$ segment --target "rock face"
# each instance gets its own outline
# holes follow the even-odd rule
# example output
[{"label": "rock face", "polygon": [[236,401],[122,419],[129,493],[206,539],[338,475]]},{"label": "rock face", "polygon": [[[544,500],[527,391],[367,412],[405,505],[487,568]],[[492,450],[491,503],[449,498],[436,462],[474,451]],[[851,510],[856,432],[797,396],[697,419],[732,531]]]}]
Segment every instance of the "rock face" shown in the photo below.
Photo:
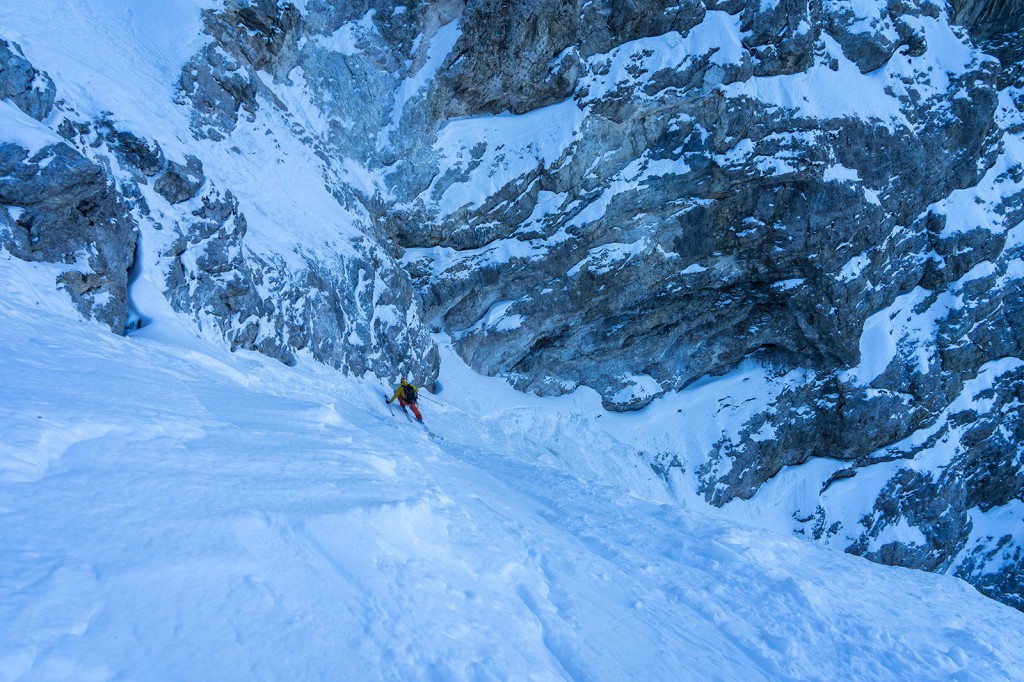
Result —
[{"label": "rock face", "polygon": [[[119,195],[109,183],[103,168],[81,155],[54,135],[36,131],[32,141],[0,142],[0,206],[0,232],[9,251],[23,260],[66,264],[73,267],[59,277],[58,284],[67,291],[83,314],[108,324],[113,332],[122,333],[127,319],[127,282],[134,255],[136,230]],[[0,100],[7,100],[28,117],[40,122],[52,113],[56,87],[47,75],[34,69],[16,45],[0,40]],[[32,130],[30,123],[21,123]]]},{"label": "rock face", "polygon": [[[158,140],[124,129],[107,115],[88,121],[56,96],[56,87],[46,75],[33,68],[17,46],[0,42],[0,97],[39,121],[50,116],[49,126],[38,125],[32,140],[0,143],[0,228],[6,249],[20,258],[73,265],[58,279],[85,315],[105,321],[118,334],[144,323],[145,311],[133,311],[129,293],[139,225],[158,253],[148,267],[161,268],[170,305],[193,319],[200,332],[222,337],[232,349],[256,350],[290,365],[300,353],[350,373],[395,377],[406,372],[429,387],[438,373],[437,349],[418,315],[418,300],[410,278],[380,242],[379,199],[332,178],[339,175],[314,135],[303,129],[257,73],[269,70],[290,70],[288,49],[297,39],[298,10],[273,3],[233,3],[205,14],[205,28],[215,40],[187,65],[179,82],[179,99],[191,108],[192,133],[201,144],[227,140],[240,125],[250,134],[259,110],[272,110],[289,137],[315,150],[325,194],[334,196],[333,211],[355,223],[337,234],[326,233],[329,243],[295,244],[291,253],[251,248],[245,206],[229,188],[221,188],[206,175],[200,144],[194,153],[172,158]],[[293,214],[290,219],[299,224],[316,218]]]},{"label": "rock face", "polygon": [[68,264],[76,266],[58,279],[82,312],[107,324],[116,333],[124,332],[127,315],[127,278],[133,259],[136,232],[119,197],[107,184],[107,179],[101,168],[83,157],[66,145],[57,143],[32,154],[16,145],[0,143],[0,202],[18,210],[18,217],[10,222],[11,237],[7,247],[12,254],[25,260]]},{"label": "rock face", "polygon": [[[928,206],[958,188],[976,183],[993,145],[997,69],[976,53],[961,64],[950,91],[907,87],[918,78],[912,53],[923,50],[926,30],[909,28],[913,22],[934,22],[923,8],[881,17],[895,28],[892,39],[875,44],[847,29],[861,18],[809,6],[795,17],[781,4],[767,20],[750,5],[733,15],[692,4],[647,10],[651,24],[617,26],[580,12],[548,42],[562,59],[544,79],[509,57],[494,90],[508,93],[499,101],[462,83],[473,76],[471,50],[487,41],[475,33],[491,30],[468,13],[445,76],[436,81],[429,98],[440,110],[468,116],[528,110],[534,93],[525,81],[555,84],[570,53],[579,57],[574,87],[537,95],[542,106],[558,98],[572,136],[545,149],[509,148],[506,154],[535,157],[522,173],[501,175],[494,194],[472,204],[457,205],[460,187],[497,175],[502,143],[453,140],[462,150],[443,159],[440,172],[409,182],[408,213],[396,212],[396,236],[405,247],[451,250],[448,261],[406,255],[414,272],[431,273],[427,299],[437,320],[457,337],[461,354],[486,373],[510,375],[521,388],[549,394],[585,383],[601,392],[609,409],[636,409],[666,390],[679,389],[701,376],[725,371],[753,352],[785,364],[823,368],[855,365],[864,319],[921,279],[927,236],[918,218]],[[863,78],[860,72],[902,48],[885,81],[894,92],[883,111],[842,110],[816,117],[813,105],[781,107],[777,93],[761,96],[762,79],[803,72],[823,82]],[[490,325],[478,324],[498,304],[507,320],[498,339]],[[528,258],[480,257],[526,244],[535,244]],[[618,16],[619,6],[587,3],[597,16]],[[853,276],[839,276],[854,259],[865,263]],[[480,279],[497,281],[480,295]],[[871,282],[893,278],[890,287],[874,287]],[[787,35],[788,25],[805,27],[803,33]],[[608,31],[583,34],[596,24]]]},{"label": "rock face", "polygon": [[271,0],[260,0],[251,4],[244,2],[227,2],[224,10],[219,12],[210,10],[204,12],[205,28],[214,40],[184,68],[180,81],[181,101],[192,104],[193,131],[197,136],[221,140],[234,129],[240,115],[252,121],[261,96],[281,105],[276,97],[257,75],[259,71],[287,73],[285,48],[294,46],[298,38],[299,13],[291,3],[279,4]]},{"label": "rock face", "polygon": [[[388,167],[387,187],[395,198],[384,224],[423,294],[429,321],[451,334],[461,355],[475,368],[541,394],[562,393],[583,384],[600,391],[608,410],[633,410],[705,376],[729,373],[745,361],[763,364],[788,382],[735,434],[726,434],[696,463],[700,492],[714,505],[750,498],[785,468],[822,458],[835,461],[813,506],[792,509],[796,530],[881,562],[955,572],[1016,607],[1022,603],[1019,534],[988,535],[992,514],[1018,515],[1023,495],[1017,401],[1022,338],[1015,317],[1022,301],[1019,263],[1023,190],[1017,13],[1008,3],[962,4],[954,12],[978,42],[972,45],[938,3],[777,3],[537,2],[438,3],[399,11],[378,2],[348,9],[309,6],[303,18],[313,35],[351,38],[333,61],[318,54],[314,38],[295,58],[314,97],[334,119],[377,132],[377,148],[356,148],[336,135],[330,147]],[[363,112],[328,91],[337,86],[378,95],[389,84],[398,95]],[[419,52],[396,72],[410,25],[422,27]],[[856,511],[832,499],[851,485],[861,490]],[[338,62],[361,79],[345,80]]]},{"label": "rock face", "polygon": [[169,161],[163,173],[154,183],[154,190],[162,196],[171,204],[176,204],[184,202],[196,196],[203,185],[205,180],[202,171],[202,163],[197,157],[189,155],[185,166],[173,161]]},{"label": "rock face", "polygon": [[1019,0],[958,0],[952,3],[952,21],[969,29],[974,40],[983,41],[994,37],[1005,36],[1024,28],[1024,4]]},{"label": "rock face", "polygon": [[[292,84],[288,76],[301,60],[302,16],[290,2],[227,2],[223,10],[204,12],[205,29],[215,39],[185,67],[179,82],[179,102],[190,106],[193,136],[214,141],[227,140],[238,127],[254,123],[261,108],[270,108],[286,120],[291,133],[323,159],[322,180],[343,209],[354,216],[362,232],[338,251],[299,252],[299,263],[275,253],[258,253],[246,248],[247,225],[243,208],[229,191],[203,194],[202,205],[177,222],[180,236],[164,255],[172,259],[167,281],[171,302],[177,310],[191,314],[204,325],[216,328],[234,348],[253,349],[291,364],[297,352],[309,352],[315,359],[356,374],[372,372],[382,377],[415,376],[420,383],[431,387],[438,374],[438,350],[418,315],[419,303],[410,278],[380,241],[380,197],[375,192],[356,189],[338,176],[358,145],[340,143],[335,136],[314,134],[297,121],[261,74],[285,86]],[[192,158],[185,167],[171,163],[153,188],[173,204],[185,200],[202,182],[202,163]]]},{"label": "rock face", "polygon": [[56,94],[55,86],[47,74],[37,71],[24,56],[22,51],[18,45],[0,39],[0,99],[8,100],[33,119],[41,121],[49,115],[53,108]]},{"label": "rock face", "polygon": [[[167,284],[172,305],[218,330],[233,349],[252,349],[292,365],[297,351],[309,351],[316,359],[359,375],[371,370],[381,376],[416,368],[422,377],[424,368],[437,370],[437,351],[421,328],[408,331],[400,317],[392,322],[386,319],[386,311],[415,311],[414,293],[407,276],[371,244],[357,245],[355,255],[324,261],[307,258],[302,269],[291,267],[281,258],[265,258],[245,250],[246,221],[235,198],[230,193],[206,195],[166,255],[172,259]],[[428,382],[437,376],[426,374]]]}]

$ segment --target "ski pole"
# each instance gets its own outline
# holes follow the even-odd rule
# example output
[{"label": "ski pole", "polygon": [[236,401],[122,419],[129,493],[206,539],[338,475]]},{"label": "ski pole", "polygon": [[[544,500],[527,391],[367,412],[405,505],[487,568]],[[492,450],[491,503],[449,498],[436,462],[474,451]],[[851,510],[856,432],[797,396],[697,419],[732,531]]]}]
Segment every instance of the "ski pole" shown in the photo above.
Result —
[{"label": "ski pole", "polygon": [[422,397],[430,402],[434,403],[435,404],[440,405],[442,404],[426,396],[420,396]]}]

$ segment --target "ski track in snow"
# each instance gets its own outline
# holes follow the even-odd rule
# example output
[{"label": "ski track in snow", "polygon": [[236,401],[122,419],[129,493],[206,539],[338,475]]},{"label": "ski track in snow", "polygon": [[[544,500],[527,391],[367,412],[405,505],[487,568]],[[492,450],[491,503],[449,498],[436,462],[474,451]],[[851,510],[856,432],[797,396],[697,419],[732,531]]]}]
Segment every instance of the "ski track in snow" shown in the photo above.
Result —
[{"label": "ski track in snow", "polygon": [[[523,397],[446,359],[443,393],[423,405],[427,423],[445,439],[440,442],[385,408],[375,383],[349,379],[309,362],[291,370],[252,353],[233,354],[195,342],[184,348],[161,317],[145,334],[123,340],[77,318],[62,293],[49,290],[54,267],[0,259],[3,375],[0,404],[4,438],[0,466],[0,680],[196,679],[573,680],[1021,679],[1016,663],[1024,645],[1024,617],[948,577],[890,568],[626,492],[613,456],[576,421],[543,413],[548,399]],[[569,473],[557,452],[540,449],[531,436],[573,439],[594,474]]]}]

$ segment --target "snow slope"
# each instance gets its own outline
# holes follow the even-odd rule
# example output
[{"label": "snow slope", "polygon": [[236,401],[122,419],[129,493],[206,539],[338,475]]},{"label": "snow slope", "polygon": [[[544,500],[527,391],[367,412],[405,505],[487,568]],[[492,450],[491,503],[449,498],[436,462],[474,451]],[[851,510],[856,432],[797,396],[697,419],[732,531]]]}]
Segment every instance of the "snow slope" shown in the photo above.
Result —
[{"label": "snow slope", "polygon": [[[553,400],[521,396],[499,381],[474,375],[447,355],[442,392],[423,407],[436,439],[383,405],[383,388],[305,361],[292,370],[256,354],[230,353],[190,337],[166,309],[135,337],[121,338],[80,319],[62,293],[53,291],[53,266],[23,263],[0,251],[0,354],[4,357],[0,401],[0,680],[323,680],[492,680],[1023,679],[1024,614],[985,598],[969,586],[949,577],[881,566],[808,543],[663,503],[655,478],[578,428],[599,398],[583,392]],[[560,452],[536,445],[553,434]]]}]

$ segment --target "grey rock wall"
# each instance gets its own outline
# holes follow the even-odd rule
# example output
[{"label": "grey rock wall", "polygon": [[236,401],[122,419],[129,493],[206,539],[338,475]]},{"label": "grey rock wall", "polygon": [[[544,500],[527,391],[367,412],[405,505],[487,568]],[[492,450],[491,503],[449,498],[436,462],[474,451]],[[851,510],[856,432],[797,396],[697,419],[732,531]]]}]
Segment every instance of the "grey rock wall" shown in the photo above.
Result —
[{"label": "grey rock wall", "polygon": [[46,73],[37,71],[24,56],[20,46],[0,39],[0,99],[8,99],[29,116],[40,121],[46,118],[52,111],[56,95],[55,85]]},{"label": "grey rock wall", "polygon": [[190,103],[194,135],[219,141],[232,131],[241,116],[251,121],[254,113],[260,106],[261,98],[283,108],[282,104],[257,74],[261,70],[280,76],[287,73],[289,63],[285,56],[298,38],[299,13],[291,3],[279,3],[267,0],[253,3],[228,1],[223,10],[203,10],[205,32],[214,39],[184,67],[179,82],[179,103]]},{"label": "grey rock wall", "polygon": [[983,41],[997,35],[1011,33],[1024,28],[1024,3],[1019,0],[953,0],[951,4],[953,21],[969,29],[975,40]]},{"label": "grey rock wall", "polygon": [[[363,237],[348,241],[335,258],[302,252],[302,267],[288,266],[280,255],[257,253],[246,247],[244,209],[228,191],[213,190],[202,195],[202,207],[177,221],[180,236],[166,256],[172,260],[167,282],[170,298],[175,308],[214,328],[235,348],[253,349],[291,364],[297,352],[307,352],[320,361],[356,374],[371,372],[386,378],[408,373],[430,387],[438,375],[439,355],[426,327],[420,323],[418,298],[409,277],[379,241],[380,198],[355,189],[335,176],[347,157],[366,164],[374,152],[371,133],[383,126],[373,117],[375,97],[358,98],[358,76],[336,56],[316,48],[310,37],[335,30],[339,23],[371,8],[313,2],[304,18],[290,2],[227,2],[223,9],[204,11],[205,30],[214,40],[184,68],[179,83],[179,102],[190,106],[193,133],[197,139],[224,140],[238,127],[252,123],[259,108],[268,107],[289,121],[291,133],[315,150],[324,162],[324,180],[342,207],[362,216]],[[357,111],[362,131],[343,130],[332,119],[326,136],[303,128],[260,74],[281,85],[294,85],[288,76],[301,64],[314,104],[324,107],[338,99]],[[184,200],[201,186],[202,165],[197,159],[184,165],[171,162],[153,188],[173,203]],[[387,70],[397,69],[397,60],[376,65]],[[401,42],[401,31],[390,37]]]},{"label": "grey rock wall", "polygon": [[[166,269],[166,295],[174,308],[192,318],[198,327],[222,336],[231,349],[255,350],[291,365],[301,352],[346,372],[392,377],[409,372],[420,384],[432,385],[438,370],[438,351],[418,316],[418,299],[409,277],[379,242],[379,198],[364,195],[343,183],[316,134],[302,128],[260,74],[284,79],[294,63],[301,17],[293,5],[272,2],[228,2],[222,10],[204,12],[205,31],[214,39],[181,72],[178,103],[190,107],[197,153],[174,159],[165,153],[159,140],[146,138],[115,124],[114,117],[86,120],[56,98],[56,87],[46,75],[33,68],[17,46],[0,43],[0,94],[37,119],[52,118],[48,123],[67,141],[32,153],[11,143],[0,145],[0,224],[6,248],[20,258],[69,264],[58,285],[67,290],[84,314],[104,321],[118,334],[139,322],[129,299],[129,273],[134,261],[138,223],[150,230],[178,235],[154,266]],[[248,248],[245,208],[228,188],[219,188],[205,176],[201,143],[225,141],[237,127],[251,125],[261,107],[280,115],[282,131],[317,149],[324,166],[324,182],[339,202],[339,213],[360,216],[363,236],[345,237],[334,255],[317,245],[295,245],[300,261]]]},{"label": "grey rock wall", "polygon": [[[603,48],[622,61],[628,40],[693,29],[705,16],[705,7],[692,4],[650,8],[653,24],[617,23],[619,4],[586,3],[605,22],[578,11],[571,31],[557,18],[544,31],[557,54],[592,54],[578,69],[572,98],[582,115],[578,141],[559,160],[515,179],[474,210],[432,216],[430,202],[422,199],[426,184],[436,197],[463,176],[441,169],[438,176],[413,169],[399,181],[411,209],[392,214],[395,238],[405,247],[440,247],[468,253],[503,240],[546,239],[566,229],[570,236],[527,266],[503,262],[483,266],[470,256],[424,284],[433,318],[456,335],[461,354],[482,372],[509,374],[520,388],[548,394],[585,383],[601,392],[609,409],[636,409],[659,393],[618,402],[628,384],[621,377],[649,374],[666,390],[679,389],[704,374],[723,372],[754,351],[815,368],[855,364],[863,320],[919,280],[923,266],[916,262],[928,239],[915,221],[930,203],[976,181],[990,159],[998,70],[979,57],[948,92],[923,94],[909,89],[900,97],[907,124],[895,129],[886,123],[842,115],[823,120],[744,95],[727,96],[721,84],[808,70],[830,29],[842,50],[860,58],[868,38],[853,39],[846,28],[855,18],[810,4],[798,10],[780,4],[766,17],[758,13],[759,3],[740,7],[737,19],[745,37],[741,58],[723,66],[711,63],[717,47],[683,57],[680,66],[650,74],[640,45],[613,90],[590,94],[610,59],[592,55]],[[558,83],[557,64],[543,78],[511,58],[496,61],[493,90],[506,99],[461,84],[472,76],[472,54],[493,29],[483,4],[462,16],[462,35],[429,97],[433,110],[452,115],[526,111],[568,96],[568,88],[537,96],[525,82]],[[596,219],[581,219],[587,204],[598,204],[628,171],[672,160],[680,170],[652,178],[641,187],[617,194]],[[879,45],[875,59],[922,42],[908,26],[925,10],[892,6],[893,42]],[[499,339],[485,329],[469,331],[496,302],[505,300],[525,322]],[[606,245],[640,240],[653,246],[620,267],[583,258]],[[543,227],[525,226],[542,191],[570,197],[546,215]],[[843,280],[837,276],[853,255],[873,252],[863,276]],[[842,183],[823,177],[830,164],[855,171],[859,183]],[[765,160],[785,158],[786,172],[762,169]],[[790,26],[808,27],[798,36],[786,37]],[[581,26],[603,26],[604,30],[583,35]],[[518,29],[504,39],[512,46],[520,39]],[[435,271],[431,265],[412,265],[414,272]],[[511,16],[510,25],[528,24],[522,17]],[[480,277],[495,282],[480,292]],[[890,287],[870,285],[891,278]],[[782,284],[802,280],[799,289]]]},{"label": "grey rock wall", "polygon": [[[23,148],[19,143],[0,141],[0,208],[6,228],[3,232],[6,249],[23,260],[66,264],[69,268],[59,278],[57,284],[67,292],[83,315],[104,322],[116,333],[123,333],[128,315],[128,272],[133,262],[137,231],[121,197],[109,181],[103,168],[64,143],[49,144],[39,150]],[[29,63],[17,45],[0,40],[0,99],[8,100],[28,116],[39,121],[47,118],[53,110],[57,90],[52,80]]]},{"label": "grey rock wall", "polygon": [[[460,35],[427,92],[404,103],[403,132],[391,142],[411,152],[393,164],[388,183],[396,199],[384,223],[423,295],[430,323],[450,332],[462,357],[480,372],[505,376],[517,387],[543,394],[563,393],[583,384],[600,391],[609,410],[638,410],[660,395],[753,359],[779,373],[803,369],[808,380],[785,390],[734,437],[722,437],[697,470],[702,492],[713,505],[751,497],[785,468],[823,457],[843,463],[823,485],[818,509],[793,511],[800,531],[884,563],[955,572],[1019,608],[1019,541],[978,536],[972,518],[1023,499],[1013,371],[992,376],[991,400],[978,410],[972,388],[999,360],[1021,357],[1022,338],[1012,318],[1022,299],[1013,229],[1021,221],[1022,196],[1019,136],[1020,70],[1013,3],[961,4],[954,12],[996,62],[948,26],[944,5],[933,3],[731,3],[542,2],[468,2],[458,17]],[[452,139],[444,129],[461,121],[536,115],[555,109],[574,119],[571,139],[552,154],[497,138]],[[883,372],[867,381],[859,378],[864,327],[877,314],[890,314],[896,351]],[[858,473],[885,465],[894,468],[883,487],[864,489],[862,518],[844,526],[826,491],[868,479]],[[946,231],[946,201],[983,184],[1001,197],[989,205],[985,189],[973,199],[986,215],[982,224]],[[681,37],[677,60],[661,59],[659,41],[673,32]],[[489,189],[461,207],[446,198],[475,183]],[[922,542],[885,540],[902,524],[920,530]],[[949,467],[927,468],[943,443],[955,443]],[[517,175],[502,174],[514,154],[536,155]],[[788,105],[772,95],[771,80],[790,77]],[[838,89],[868,87],[882,79],[885,88],[848,99]],[[395,31],[388,12],[372,18],[378,36]],[[864,101],[886,101],[883,114],[860,112]],[[848,109],[828,109],[828,100],[839,97]],[[818,91],[801,84],[801,77],[822,83]]]},{"label": "grey rock wall", "polygon": [[0,144],[0,203],[20,210],[18,217],[10,222],[10,239],[5,246],[14,255],[25,260],[67,264],[72,267],[58,279],[60,286],[66,290],[83,314],[106,323],[116,333],[124,332],[127,315],[127,275],[133,261],[136,230],[119,196],[108,183],[103,169],[64,144],[53,144],[33,154],[13,144]]},{"label": "grey rock wall", "polygon": [[212,192],[201,196],[202,205],[177,226],[180,236],[165,256],[172,260],[166,284],[171,303],[177,309],[218,330],[234,350],[240,348],[259,352],[292,365],[297,352],[307,351],[319,361],[358,375],[369,372],[386,377],[406,372],[433,379],[425,370],[438,367],[437,350],[423,329],[389,321],[383,311],[393,309],[399,320],[417,307],[410,280],[370,241],[355,243],[356,256],[340,256],[329,262],[306,256],[304,269],[289,267],[282,258],[257,254],[245,248],[246,221],[236,198],[229,193]]}]

